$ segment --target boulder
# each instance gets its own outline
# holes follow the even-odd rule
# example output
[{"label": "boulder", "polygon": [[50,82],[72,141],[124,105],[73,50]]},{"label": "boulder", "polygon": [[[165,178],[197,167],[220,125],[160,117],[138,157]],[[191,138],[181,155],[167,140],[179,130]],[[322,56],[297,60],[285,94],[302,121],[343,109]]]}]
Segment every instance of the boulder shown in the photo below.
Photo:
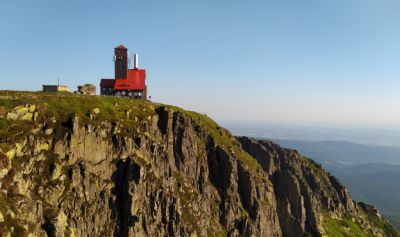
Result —
[{"label": "boulder", "polygon": [[32,105],[28,104],[24,106],[19,106],[14,108],[13,111],[8,113],[6,117],[11,120],[23,120],[28,121],[37,120],[38,114],[36,110],[36,105]]},{"label": "boulder", "polygon": [[78,91],[76,92],[77,94],[92,95],[96,95],[96,86],[92,84],[86,84],[84,85],[78,86]]}]

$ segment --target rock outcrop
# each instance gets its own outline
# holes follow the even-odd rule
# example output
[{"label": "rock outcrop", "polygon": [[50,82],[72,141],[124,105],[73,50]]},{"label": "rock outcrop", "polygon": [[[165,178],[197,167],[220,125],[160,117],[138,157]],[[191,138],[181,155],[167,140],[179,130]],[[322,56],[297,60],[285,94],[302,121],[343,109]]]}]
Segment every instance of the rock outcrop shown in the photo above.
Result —
[{"label": "rock outcrop", "polygon": [[36,107],[37,106],[28,104],[23,106],[18,106],[13,109],[13,111],[9,112],[7,115],[7,119],[16,120],[28,120],[26,121],[36,120],[38,115],[36,111]]},{"label": "rock outcrop", "polygon": [[[236,138],[205,116],[173,107],[137,101],[104,97],[15,93],[14,97],[0,98],[0,167],[0,232],[5,236],[229,236],[329,236],[337,229],[338,236],[399,236],[397,232],[368,205],[355,203],[342,185],[313,161],[292,150],[284,149],[273,143],[246,138]],[[35,105],[36,120],[14,120],[7,115],[26,107],[28,99],[30,105]]]},{"label": "rock outcrop", "polygon": [[86,84],[78,86],[78,90],[74,93],[80,94],[87,95],[96,95],[96,86],[92,84]]}]

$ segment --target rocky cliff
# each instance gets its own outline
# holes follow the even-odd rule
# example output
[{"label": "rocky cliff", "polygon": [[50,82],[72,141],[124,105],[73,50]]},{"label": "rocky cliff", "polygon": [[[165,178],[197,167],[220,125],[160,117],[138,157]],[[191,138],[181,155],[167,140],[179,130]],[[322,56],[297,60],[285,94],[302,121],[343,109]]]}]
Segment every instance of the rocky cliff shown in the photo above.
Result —
[{"label": "rocky cliff", "polygon": [[387,221],[381,218],[377,210],[368,205],[354,202],[345,188],[319,165],[293,150],[285,149],[267,141],[259,141],[244,137],[236,138],[206,116],[172,107],[143,101],[79,95],[8,92],[0,92],[0,236],[224,236],[400,236]]}]

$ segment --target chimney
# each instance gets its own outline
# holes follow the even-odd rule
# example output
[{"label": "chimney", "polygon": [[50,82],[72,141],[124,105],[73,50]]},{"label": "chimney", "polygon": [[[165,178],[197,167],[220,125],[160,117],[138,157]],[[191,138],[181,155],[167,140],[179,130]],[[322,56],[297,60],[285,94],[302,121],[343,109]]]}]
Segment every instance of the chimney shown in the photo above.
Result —
[{"label": "chimney", "polygon": [[139,68],[138,65],[138,54],[134,54],[134,69],[138,69]]}]

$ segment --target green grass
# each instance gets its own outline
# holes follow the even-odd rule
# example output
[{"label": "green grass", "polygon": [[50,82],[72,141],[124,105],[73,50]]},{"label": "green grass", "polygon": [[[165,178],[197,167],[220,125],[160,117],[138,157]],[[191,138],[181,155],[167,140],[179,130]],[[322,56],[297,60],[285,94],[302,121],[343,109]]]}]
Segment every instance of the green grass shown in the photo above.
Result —
[{"label": "green grass", "polygon": [[326,231],[326,235],[330,237],[368,237],[368,235],[364,232],[363,231],[358,223],[354,222],[349,215],[345,215],[339,220],[329,217],[325,217],[324,220],[324,226]]},{"label": "green grass", "polygon": [[0,107],[2,107],[6,109],[11,109],[15,107],[17,102],[13,99],[7,96],[5,96],[3,94],[5,93],[1,93],[3,96],[1,97],[0,98]]},{"label": "green grass", "polygon": [[8,119],[4,118],[0,118],[0,129],[7,128],[11,123],[12,122]]}]

